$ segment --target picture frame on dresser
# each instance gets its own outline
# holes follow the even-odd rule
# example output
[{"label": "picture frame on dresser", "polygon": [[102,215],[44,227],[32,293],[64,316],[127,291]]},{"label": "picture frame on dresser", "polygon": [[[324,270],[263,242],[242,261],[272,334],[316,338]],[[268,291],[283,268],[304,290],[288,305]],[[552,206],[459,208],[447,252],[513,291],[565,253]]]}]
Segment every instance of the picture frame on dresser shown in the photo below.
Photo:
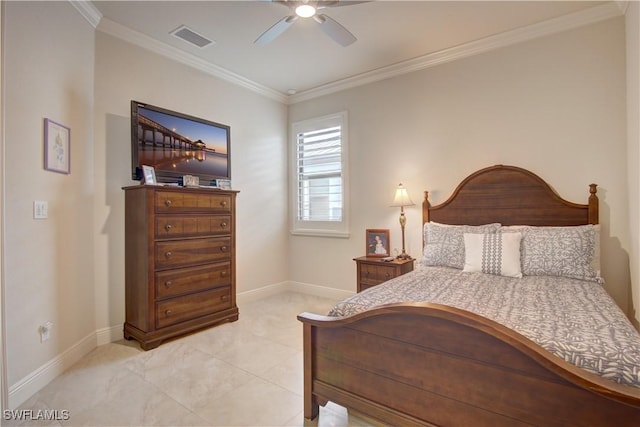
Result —
[{"label": "picture frame on dresser", "polygon": [[226,179],[218,179],[217,178],[216,183],[217,188],[219,188],[223,190],[231,190],[231,181]]},{"label": "picture frame on dresser", "polygon": [[366,255],[370,257],[387,257],[390,253],[390,234],[389,229],[366,229]]},{"label": "picture frame on dresser", "polygon": [[143,167],[142,165],[143,173],[143,180],[144,184],[149,185],[157,185],[157,180],[154,167],[145,165]]}]

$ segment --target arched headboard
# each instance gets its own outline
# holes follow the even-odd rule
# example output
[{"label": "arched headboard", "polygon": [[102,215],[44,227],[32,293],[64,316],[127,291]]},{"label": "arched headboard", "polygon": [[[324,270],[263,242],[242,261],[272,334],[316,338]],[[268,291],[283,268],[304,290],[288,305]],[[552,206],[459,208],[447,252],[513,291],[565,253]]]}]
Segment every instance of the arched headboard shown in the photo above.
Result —
[{"label": "arched headboard", "polygon": [[563,199],[542,179],[530,171],[515,166],[497,165],[482,169],[470,175],[460,183],[448,200],[436,206],[431,206],[428,199],[428,191],[425,191],[423,205],[423,223],[430,221],[447,224],[470,225],[478,225],[497,222],[506,225],[561,226],[571,226],[599,223],[597,184],[589,184],[588,204],[577,204]]}]

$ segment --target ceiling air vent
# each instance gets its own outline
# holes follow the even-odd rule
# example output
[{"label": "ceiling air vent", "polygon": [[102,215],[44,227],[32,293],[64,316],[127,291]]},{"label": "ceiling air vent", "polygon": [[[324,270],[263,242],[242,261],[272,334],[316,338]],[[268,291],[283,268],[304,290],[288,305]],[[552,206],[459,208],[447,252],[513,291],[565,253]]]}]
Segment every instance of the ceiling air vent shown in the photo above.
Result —
[{"label": "ceiling air vent", "polygon": [[210,44],[215,42],[201,35],[190,29],[184,25],[182,25],[175,30],[170,33],[174,36],[184,40],[200,48],[203,48]]}]

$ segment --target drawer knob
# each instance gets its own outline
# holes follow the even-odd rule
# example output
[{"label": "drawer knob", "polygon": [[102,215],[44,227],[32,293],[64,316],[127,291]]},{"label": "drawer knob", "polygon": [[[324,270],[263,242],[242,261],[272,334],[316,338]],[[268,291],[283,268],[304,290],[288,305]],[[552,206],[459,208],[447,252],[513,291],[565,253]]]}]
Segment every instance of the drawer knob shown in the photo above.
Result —
[{"label": "drawer knob", "polygon": [[221,297],[221,301],[227,301],[231,298],[230,297],[229,295],[224,295],[222,296]]},{"label": "drawer knob", "polygon": [[220,272],[221,277],[226,277],[228,273],[227,273],[226,269],[225,271],[221,271],[221,274]]},{"label": "drawer knob", "polygon": [[167,288],[170,288],[172,285],[172,281],[168,280],[170,281],[166,281],[165,283],[165,287]]},{"label": "drawer knob", "polygon": [[172,225],[170,224],[166,224],[165,227],[166,231],[168,232],[172,229]]},{"label": "drawer knob", "polygon": [[167,258],[170,258],[172,256],[172,252],[171,251],[167,251],[165,254],[166,259]]},{"label": "drawer knob", "polygon": [[392,277],[391,276],[388,272],[386,274],[385,272],[385,277],[388,278]]},{"label": "drawer knob", "polygon": [[220,224],[221,228],[225,228],[227,227],[227,223],[225,222],[223,222]]},{"label": "drawer knob", "polygon": [[220,202],[220,204],[222,207],[226,207],[227,206],[227,202],[224,200]]},{"label": "drawer knob", "polygon": [[219,249],[223,252],[227,252],[228,251],[228,247],[227,246],[223,246]]},{"label": "drawer knob", "polygon": [[166,316],[171,316],[172,314],[172,310],[166,310],[165,313]]},{"label": "drawer knob", "polygon": [[166,199],[165,201],[165,205],[168,207],[170,207],[172,204],[172,200],[170,199]]}]

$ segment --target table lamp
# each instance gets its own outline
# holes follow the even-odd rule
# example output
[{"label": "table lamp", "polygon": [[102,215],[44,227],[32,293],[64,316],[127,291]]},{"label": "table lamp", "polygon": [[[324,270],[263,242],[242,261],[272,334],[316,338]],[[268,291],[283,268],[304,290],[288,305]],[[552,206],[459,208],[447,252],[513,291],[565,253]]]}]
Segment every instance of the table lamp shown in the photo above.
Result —
[{"label": "table lamp", "polygon": [[400,207],[401,211],[399,221],[401,226],[402,236],[402,253],[396,258],[403,259],[409,259],[412,257],[406,253],[405,248],[405,232],[406,218],[404,212],[404,206],[411,206],[415,205],[410,198],[407,191],[403,186],[401,182],[396,190],[394,199],[390,207]]}]

